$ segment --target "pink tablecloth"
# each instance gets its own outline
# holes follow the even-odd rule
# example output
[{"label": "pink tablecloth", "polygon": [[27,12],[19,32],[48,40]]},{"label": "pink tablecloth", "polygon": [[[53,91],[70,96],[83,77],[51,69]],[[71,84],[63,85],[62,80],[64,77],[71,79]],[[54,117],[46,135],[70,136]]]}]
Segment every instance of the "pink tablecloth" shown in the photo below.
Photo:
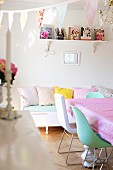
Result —
[{"label": "pink tablecloth", "polygon": [[70,112],[71,112],[69,105],[71,105],[75,106],[81,110],[85,115],[89,123],[93,129],[94,130],[98,133],[105,139],[111,143],[113,146],[113,98],[105,98],[97,99],[91,98],[89,99],[72,99],[66,100],[67,111]]}]

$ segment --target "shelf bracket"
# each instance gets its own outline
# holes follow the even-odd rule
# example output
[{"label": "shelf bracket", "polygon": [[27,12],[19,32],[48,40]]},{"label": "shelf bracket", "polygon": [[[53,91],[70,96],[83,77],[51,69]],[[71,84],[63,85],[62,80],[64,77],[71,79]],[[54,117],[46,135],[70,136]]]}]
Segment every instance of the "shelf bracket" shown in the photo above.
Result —
[{"label": "shelf bracket", "polygon": [[50,46],[52,42],[51,39],[49,42],[48,40],[46,45],[45,52],[45,57],[47,57],[49,55],[54,55],[55,53],[55,51],[53,49],[51,52],[50,47]]},{"label": "shelf bracket", "polygon": [[45,52],[49,52],[51,43],[51,41],[47,41],[46,48],[45,47]]},{"label": "shelf bracket", "polygon": [[93,53],[95,53],[97,45],[97,43],[96,41],[93,45]]}]

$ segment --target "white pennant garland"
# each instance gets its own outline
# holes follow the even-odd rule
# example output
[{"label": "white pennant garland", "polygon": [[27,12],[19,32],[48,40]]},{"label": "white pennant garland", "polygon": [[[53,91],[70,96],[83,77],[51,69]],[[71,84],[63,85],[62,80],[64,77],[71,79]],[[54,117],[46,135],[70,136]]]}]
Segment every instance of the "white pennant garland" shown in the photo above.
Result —
[{"label": "white pennant garland", "polygon": [[1,26],[3,15],[3,11],[0,11],[0,24]]},{"label": "white pennant garland", "polygon": [[9,26],[9,29],[11,29],[13,22],[13,20],[14,12],[12,11],[8,13]]},{"label": "white pennant garland", "polygon": [[24,27],[25,27],[28,16],[28,14],[25,10],[25,12],[21,12],[20,21],[21,27],[22,33],[24,29]]},{"label": "white pennant garland", "polygon": [[60,31],[63,24],[66,12],[68,4],[68,1],[67,1],[65,2],[64,2],[60,4],[57,6],[56,7],[58,15],[58,19],[59,29]]}]

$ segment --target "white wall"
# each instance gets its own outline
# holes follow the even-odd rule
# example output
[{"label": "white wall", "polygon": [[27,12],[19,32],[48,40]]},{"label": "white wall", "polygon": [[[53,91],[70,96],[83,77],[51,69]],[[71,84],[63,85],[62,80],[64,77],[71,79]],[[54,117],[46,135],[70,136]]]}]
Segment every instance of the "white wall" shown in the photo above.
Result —
[{"label": "white wall", "polygon": [[[21,31],[19,19],[21,14],[14,14],[14,21],[11,32],[12,38],[11,50],[12,54],[11,58],[18,68],[18,73],[12,89],[13,89],[12,95],[13,99],[13,105],[18,109],[19,98],[18,93],[15,87],[32,86],[38,85],[43,86],[51,86],[56,85],[66,87],[72,87],[83,86],[87,87],[93,85],[100,85],[113,88],[113,80],[112,76],[113,70],[113,34],[110,30],[105,31],[105,39],[109,41],[98,45],[95,53],[93,53],[93,44],[89,42],[83,42],[85,43],[77,42],[68,42],[62,41],[52,42],[51,47],[50,45],[50,50],[55,51],[55,55],[49,55],[45,58],[45,51],[46,41],[42,41],[38,40],[37,24],[36,19],[36,15],[34,11],[29,14],[27,22],[23,34]],[[83,11],[69,10],[66,15],[64,23],[64,27],[67,31],[69,26],[79,25],[79,27],[83,26],[87,26],[87,21]],[[64,66],[61,61],[62,59],[63,51],[77,51],[81,53],[81,57],[80,66]],[[0,32],[0,58],[5,58],[5,45],[7,26],[7,14],[5,14],[3,19],[3,23],[4,27]],[[98,28],[98,18],[96,18],[94,23],[93,28]],[[57,17],[52,24],[56,27],[58,26]],[[28,36],[32,35],[34,39],[33,43],[31,44],[32,39]]]}]

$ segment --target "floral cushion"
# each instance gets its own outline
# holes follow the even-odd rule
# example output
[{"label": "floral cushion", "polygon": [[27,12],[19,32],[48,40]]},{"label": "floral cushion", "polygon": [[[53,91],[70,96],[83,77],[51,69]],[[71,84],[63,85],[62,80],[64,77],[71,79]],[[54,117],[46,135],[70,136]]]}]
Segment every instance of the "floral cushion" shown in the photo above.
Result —
[{"label": "floral cushion", "polygon": [[113,89],[108,88],[101,86],[96,86],[98,92],[102,93],[105,97],[112,97],[113,93]]}]

